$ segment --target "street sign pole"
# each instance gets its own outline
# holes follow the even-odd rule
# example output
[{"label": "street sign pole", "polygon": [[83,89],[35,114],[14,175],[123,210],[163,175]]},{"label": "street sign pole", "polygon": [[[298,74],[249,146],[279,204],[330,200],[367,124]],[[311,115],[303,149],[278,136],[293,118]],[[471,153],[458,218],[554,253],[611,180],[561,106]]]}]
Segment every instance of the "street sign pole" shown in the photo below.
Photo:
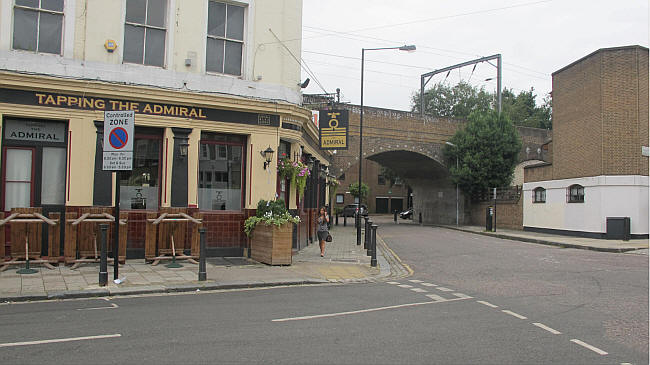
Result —
[{"label": "street sign pole", "polygon": [[132,171],[133,148],[135,115],[135,111],[105,111],[104,116],[103,170],[115,172],[115,210],[113,239],[114,280],[119,280],[119,253],[120,231],[120,203],[121,181],[121,170]]},{"label": "street sign pole", "polygon": [[120,226],[119,222],[120,210],[120,173],[119,169],[116,173],[116,180],[115,203],[115,223],[113,240],[114,280],[117,280],[119,277],[119,232]]}]

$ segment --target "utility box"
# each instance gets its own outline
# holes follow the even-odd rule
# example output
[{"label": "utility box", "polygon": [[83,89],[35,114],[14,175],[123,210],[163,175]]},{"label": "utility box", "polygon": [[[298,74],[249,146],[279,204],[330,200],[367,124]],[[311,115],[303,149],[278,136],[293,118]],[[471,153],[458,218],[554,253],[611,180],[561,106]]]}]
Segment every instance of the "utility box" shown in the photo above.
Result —
[{"label": "utility box", "polygon": [[627,241],[631,239],[630,217],[606,217],[606,239],[617,239]]},{"label": "utility box", "polygon": [[493,207],[490,206],[486,208],[486,231],[490,231],[490,233],[493,229],[493,218],[494,212]]}]

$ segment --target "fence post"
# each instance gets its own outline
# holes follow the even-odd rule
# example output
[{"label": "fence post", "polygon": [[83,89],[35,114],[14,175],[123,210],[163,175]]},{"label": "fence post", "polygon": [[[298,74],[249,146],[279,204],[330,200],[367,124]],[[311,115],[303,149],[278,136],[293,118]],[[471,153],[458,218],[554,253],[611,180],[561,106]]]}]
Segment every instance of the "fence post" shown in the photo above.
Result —
[{"label": "fence post", "polygon": [[106,286],[108,281],[107,262],[107,236],[108,224],[100,224],[101,237],[100,260],[99,283],[100,286]]},{"label": "fence post", "polygon": [[200,240],[200,249],[199,264],[198,281],[204,281],[207,279],[206,266],[206,248],[205,235],[206,229],[202,227],[203,228],[199,228]]},{"label": "fence post", "polygon": [[376,231],[379,225],[375,224],[374,223],[371,227],[372,237],[371,244],[372,248],[371,263],[371,267],[376,267],[377,265],[377,252]]}]

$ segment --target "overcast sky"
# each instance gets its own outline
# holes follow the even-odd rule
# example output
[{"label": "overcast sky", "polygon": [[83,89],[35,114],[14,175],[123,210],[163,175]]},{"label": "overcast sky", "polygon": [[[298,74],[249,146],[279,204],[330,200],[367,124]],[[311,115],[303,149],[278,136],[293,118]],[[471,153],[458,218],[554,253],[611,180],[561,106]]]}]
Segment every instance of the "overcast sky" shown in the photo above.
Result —
[{"label": "overcast sky", "polygon": [[[361,49],[412,44],[417,45],[417,51],[412,53],[395,50],[366,51],[364,105],[410,111],[412,93],[420,88],[420,74],[481,57],[501,53],[503,60],[503,86],[518,92],[534,87],[538,104],[551,89],[551,73],[600,48],[633,45],[648,47],[649,30],[648,21],[648,0],[416,0],[303,0],[303,31],[302,52],[303,66],[308,67],[325,90],[331,94],[340,87],[342,95],[341,101],[360,104]],[[496,68],[483,62],[472,72],[472,66],[437,75],[429,83],[443,82],[454,85],[463,80],[491,91],[496,91]],[[303,70],[303,80],[309,76],[312,80],[304,92],[310,94],[325,93],[316,81]]]}]

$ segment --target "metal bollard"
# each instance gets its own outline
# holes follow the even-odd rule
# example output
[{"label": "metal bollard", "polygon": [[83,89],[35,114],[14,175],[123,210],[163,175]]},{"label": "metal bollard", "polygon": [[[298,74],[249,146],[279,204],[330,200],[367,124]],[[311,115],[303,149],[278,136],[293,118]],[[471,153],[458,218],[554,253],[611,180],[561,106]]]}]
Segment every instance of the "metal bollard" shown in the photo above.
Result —
[{"label": "metal bollard", "polygon": [[422,225],[422,214],[420,211],[419,216],[419,224]]},{"label": "metal bollard", "polygon": [[206,228],[199,228],[200,240],[200,251],[199,264],[198,281],[204,281],[207,279],[206,266],[206,247],[205,236]]},{"label": "metal bollard", "polygon": [[369,232],[368,239],[366,248],[367,252],[367,256],[371,256],[372,244],[372,227],[373,223],[371,219],[369,219],[368,222],[368,234]]},{"label": "metal bollard", "polygon": [[364,244],[363,248],[366,249],[367,249],[368,245],[370,232],[369,229],[369,217],[364,217],[364,237],[363,244]]},{"label": "metal bollard", "polygon": [[397,218],[398,212],[396,209],[394,212],[394,222],[397,223]]},{"label": "metal bollard", "polygon": [[99,286],[106,286],[108,281],[107,256],[107,236],[108,224],[100,224],[101,237],[100,260],[99,282]]},{"label": "metal bollard", "polygon": [[371,242],[372,248],[371,263],[371,267],[376,267],[377,265],[377,250],[376,231],[379,225],[374,224],[371,226],[372,238]]},{"label": "metal bollard", "polygon": [[344,227],[347,226],[347,217],[345,214],[343,217],[343,225]]},{"label": "metal bollard", "polygon": [[335,225],[338,226],[339,224],[339,218],[338,211],[335,215]]}]

